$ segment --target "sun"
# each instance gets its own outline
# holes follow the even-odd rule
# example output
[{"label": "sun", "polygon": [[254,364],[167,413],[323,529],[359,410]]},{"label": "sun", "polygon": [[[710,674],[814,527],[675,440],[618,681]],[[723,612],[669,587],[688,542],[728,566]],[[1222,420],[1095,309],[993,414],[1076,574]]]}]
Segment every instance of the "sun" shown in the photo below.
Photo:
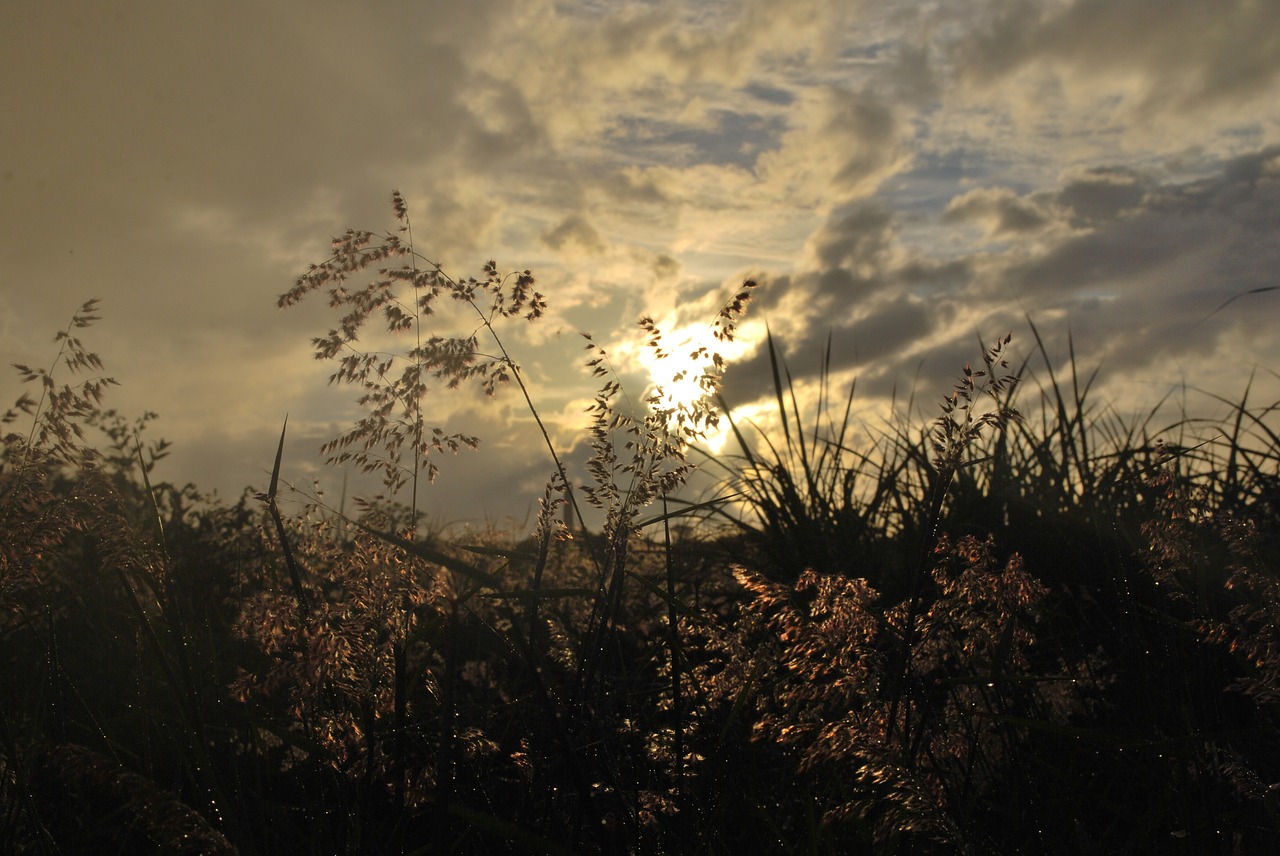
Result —
[{"label": "sun", "polygon": [[708,364],[700,364],[692,360],[672,358],[662,361],[655,360],[653,364],[647,367],[653,392],[660,391],[660,406],[665,408],[691,410],[704,402],[709,394],[702,379],[708,368]]},{"label": "sun", "polygon": [[[670,411],[674,414],[692,414],[708,410],[719,411],[719,405],[714,396],[715,385],[708,386],[707,375],[716,371],[715,354],[719,354],[726,365],[749,350],[747,343],[716,341],[710,329],[691,326],[664,337],[662,352],[642,346],[636,355],[650,382],[646,394],[656,396],[655,407]],[[730,432],[724,424],[699,439],[698,445],[715,452],[722,448]],[[675,346],[669,346],[667,342],[680,342]]]}]

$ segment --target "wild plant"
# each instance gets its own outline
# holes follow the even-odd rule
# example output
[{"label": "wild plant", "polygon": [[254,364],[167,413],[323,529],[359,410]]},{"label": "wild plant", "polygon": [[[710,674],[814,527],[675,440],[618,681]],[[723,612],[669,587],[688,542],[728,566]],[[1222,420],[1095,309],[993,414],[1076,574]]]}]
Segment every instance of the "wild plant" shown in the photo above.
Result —
[{"label": "wild plant", "polygon": [[75,464],[86,456],[92,456],[92,448],[84,445],[85,437],[81,424],[99,409],[105,389],[117,383],[113,378],[102,376],[90,378],[75,386],[68,383],[58,384],[55,377],[60,367],[73,374],[88,370],[101,370],[103,365],[100,357],[86,349],[74,331],[89,327],[97,320],[98,300],[92,299],[83,304],[73,316],[67,328],[57,333],[53,339],[59,349],[49,369],[34,368],[21,364],[15,365],[24,383],[39,383],[41,396],[37,400],[25,392],[0,420],[0,424],[11,425],[24,414],[30,417],[31,426],[25,439],[11,433],[6,436],[5,451],[10,463],[21,469],[35,454],[40,453],[60,463]]},{"label": "wild plant", "polygon": [[[903,630],[900,662],[904,679],[909,671],[916,635],[916,619],[923,604],[923,585],[933,541],[937,538],[943,506],[953,479],[968,463],[972,447],[988,428],[995,428],[1002,434],[1010,422],[1020,418],[1020,414],[1009,402],[1007,394],[1017,383],[1017,376],[1009,372],[1005,351],[1011,340],[1010,333],[994,345],[983,350],[984,369],[975,370],[969,363],[965,364],[952,392],[941,404],[941,413],[935,420],[931,440],[934,469],[925,521],[926,541],[921,545],[922,555],[918,567],[910,579],[910,590]],[[895,691],[891,729],[896,723],[897,706],[904,689],[900,686]],[[989,406],[984,407],[980,399],[990,399]]]},{"label": "wild plant", "polygon": [[[1021,417],[1010,401],[1018,375],[1009,372],[1005,350],[1012,338],[1008,335],[983,353],[984,367],[976,370],[967,364],[929,433],[915,437],[910,427],[890,424],[886,429],[855,422],[851,416],[857,388],[855,379],[840,402],[831,395],[829,343],[819,368],[817,405],[806,430],[791,372],[770,334],[767,341],[781,439],[776,443],[767,432],[753,425],[758,442],[753,442],[722,401],[739,452],[718,458],[703,454],[724,473],[721,490],[734,496],[737,502],[715,509],[716,516],[769,548],[767,572],[792,581],[806,569],[876,577],[880,585],[909,585],[910,569],[883,567],[895,560],[880,548],[892,538],[914,542],[917,552],[931,550],[944,501],[955,480],[983,460],[979,452],[972,461],[963,458],[980,444],[988,427],[999,437]],[[871,446],[857,449],[855,439]]]},{"label": "wild plant", "polygon": [[[1004,338],[961,378],[936,421],[873,428],[854,419],[854,390],[833,396],[824,363],[818,425],[801,420],[801,395],[771,338],[779,436],[732,416],[741,455],[720,459],[733,503],[682,503],[677,496],[724,368],[709,351],[674,346],[647,318],[640,326],[656,356],[706,360],[704,398],[683,414],[656,389],[633,402],[618,384],[605,349],[588,340],[590,367],[604,384],[590,415],[591,468],[582,487],[547,443],[553,471],[532,536],[474,529],[449,540],[423,530],[412,501],[370,500],[347,522],[318,500],[286,517],[275,501],[284,484],[279,453],[263,512],[248,494],[235,507],[201,506],[194,491],[151,483],[165,446],[141,440],[152,419],[127,420],[95,399],[108,385],[71,324],[51,369],[22,371],[34,388],[6,418],[0,489],[0,669],[13,691],[0,698],[0,839],[23,852],[197,847],[210,852],[402,852],[919,852],[1273,852],[1280,844],[1278,517],[1280,456],[1275,407],[1199,392],[1229,409],[1212,420],[1154,409],[1132,420],[1095,401],[1093,374],[1054,364],[1038,334],[1029,362],[1009,373]],[[451,446],[412,408],[415,393],[524,375],[489,332],[503,333],[519,275],[469,287],[439,275],[439,299],[477,320],[431,352],[433,316],[418,308],[433,270],[405,238],[359,234],[327,274],[344,316],[328,339],[371,413],[327,453],[408,486]],[[373,320],[419,314],[405,331],[423,350],[412,359],[380,351]],[[698,512],[733,521],[738,534],[696,545]],[[384,285],[360,299],[347,283],[367,254]],[[588,532],[575,501],[598,501],[606,531]],[[717,324],[731,335],[750,288],[728,303]],[[1015,419],[1011,375],[1026,382]]]},{"label": "wild plant", "polygon": [[[607,513],[602,535],[607,548],[599,572],[596,598],[587,630],[590,648],[578,681],[587,693],[594,680],[593,667],[602,659],[607,638],[617,619],[628,568],[627,549],[638,528],[638,514],[658,499],[665,505],[662,520],[667,519],[666,500],[686,481],[691,470],[687,449],[717,426],[719,415],[714,405],[727,363],[718,351],[694,344],[686,357],[689,363],[709,362],[696,379],[701,395],[692,401],[669,402],[660,386],[648,392],[643,403],[648,406],[643,415],[617,406],[622,388],[610,366],[607,352],[585,334],[592,376],[606,379],[588,411],[592,418],[589,432],[592,454],[586,465],[593,481],[583,489],[589,503]],[[715,343],[731,343],[757,283],[747,279],[738,293],[720,309],[709,330]],[[652,318],[646,316],[637,321],[655,358],[661,362],[670,356],[664,336]],[[673,580],[668,577],[666,595],[671,611],[669,615],[673,634],[678,632]],[[676,374],[676,382],[684,380],[683,374]],[[619,435],[623,438],[621,451],[618,446]]]},{"label": "wild plant", "polygon": [[[101,375],[76,382],[61,381],[61,373],[101,372],[103,362],[83,345],[77,332],[97,321],[97,301],[88,301],[75,313],[69,326],[55,337],[59,350],[49,369],[16,366],[24,382],[40,384],[40,397],[25,393],[2,420],[6,427],[28,417],[28,431],[7,433],[0,465],[0,634],[5,684],[16,688],[0,707],[6,768],[25,771],[15,789],[27,794],[23,822],[41,848],[49,846],[53,822],[82,823],[50,812],[53,805],[84,812],[94,799],[115,799],[98,791],[108,778],[119,784],[118,795],[147,792],[144,774],[187,776],[183,797],[211,814],[229,809],[209,759],[210,733],[196,676],[206,664],[196,662],[192,627],[177,602],[177,581],[158,502],[146,474],[164,452],[163,440],[143,446],[139,436],[149,417],[131,426],[118,413],[101,409],[103,393],[116,381]],[[121,796],[114,819],[94,834],[102,846],[123,846],[129,823],[146,828],[151,836],[205,835],[210,843],[221,838],[193,809],[177,810],[177,803]],[[101,429],[114,446],[114,454],[103,455],[92,446],[87,431]],[[49,787],[65,789],[60,803],[47,803],[29,795]],[[169,511],[179,516],[183,491],[172,490]],[[116,758],[103,759],[78,743],[110,750]],[[63,825],[58,831],[67,846],[74,840],[73,828]],[[129,770],[120,760],[127,755],[146,768]]]},{"label": "wild plant", "polygon": [[[735,572],[746,593],[737,631],[699,669],[699,676],[741,715],[744,703],[755,707],[753,738],[796,748],[799,772],[838,784],[820,796],[828,822],[862,818],[880,847],[907,835],[964,842],[975,811],[1000,783],[1017,741],[998,718],[1047,704],[1053,679],[1026,681],[1034,626],[1047,591],[1026,570],[1016,553],[1003,564],[994,557],[994,544],[967,537],[955,543],[938,531],[947,488],[987,428],[1003,431],[1019,415],[1007,399],[1015,380],[1003,355],[1009,336],[983,351],[984,367],[976,370],[966,365],[951,395],[945,399],[930,438],[934,458],[920,526],[933,535],[910,585],[888,600],[852,567],[809,568],[791,582],[740,566]],[[866,462],[850,455],[841,426],[829,437],[814,430],[806,442],[792,388],[790,408],[798,425],[789,430],[777,355],[772,362],[787,455],[769,443],[770,458],[760,458],[737,432],[746,465],[739,480],[769,535],[791,543],[809,526],[818,533],[845,514],[880,515],[889,485],[906,466],[897,458],[881,470],[881,486],[864,495],[854,492]],[[775,663],[752,675],[731,660]]]},{"label": "wild plant", "polygon": [[[478,439],[427,426],[423,405],[431,378],[450,390],[475,382],[487,396],[513,380],[541,431],[553,466],[530,551],[462,545],[499,562],[500,574],[482,571],[456,549],[442,548],[408,530],[384,529],[369,516],[355,524],[366,536],[403,551],[404,568],[390,562],[366,567],[366,573],[397,574],[417,593],[385,600],[389,614],[364,597],[341,598],[342,627],[381,627],[390,649],[365,665],[375,673],[399,662],[424,673],[407,653],[419,641],[442,657],[439,695],[445,699],[461,693],[458,665],[446,651],[466,626],[488,627],[501,652],[484,669],[505,674],[530,708],[530,743],[509,756],[542,757],[571,798],[559,811],[584,816],[586,836],[604,850],[616,849],[620,837],[637,835],[645,801],[660,805],[656,789],[636,784],[654,776],[627,758],[644,758],[635,717],[619,703],[658,674],[653,651],[667,650],[663,688],[676,698],[675,756],[680,758],[680,602],[671,562],[653,574],[633,551],[644,526],[667,521],[667,511],[642,522],[641,511],[668,498],[689,475],[686,448],[715,424],[714,400],[726,363],[713,346],[688,345],[680,357],[698,368],[699,401],[672,403],[656,388],[632,407],[610,366],[607,352],[587,335],[588,366],[603,383],[590,410],[588,482],[578,490],[535,406],[521,369],[506,346],[500,321],[538,319],[546,307],[529,271],[504,277],[490,261],[481,279],[455,280],[415,249],[407,205],[397,192],[392,199],[398,233],[350,230],[334,241],[331,258],[310,268],[279,301],[281,308],[297,304],[313,291],[326,290],[331,307],[344,312],[336,327],[313,341],[316,358],[339,362],[329,382],[356,385],[366,416],[322,449],[332,464],[350,463],[381,476],[390,492],[409,487],[410,520],[416,520],[418,488],[438,474],[433,454],[478,445]],[[331,634],[336,614],[315,589],[352,574],[365,558],[338,561],[332,554],[311,556],[315,571],[306,571],[308,547],[293,550],[275,501],[279,462],[270,489],[263,496],[276,523],[294,586],[292,614],[268,594],[243,616],[242,631],[259,649],[304,651]],[[364,667],[347,659],[332,667],[312,669],[304,681],[274,653],[275,666],[237,682],[236,693],[247,700],[280,683],[303,691],[290,716],[343,696],[334,686],[336,670],[359,673]],[[341,708],[380,711],[362,725],[345,713],[365,766],[399,753],[401,772],[387,780],[403,781],[404,755],[384,745],[404,728],[377,726],[380,717],[422,717],[425,707],[393,713],[364,684]],[[643,648],[633,647],[650,618],[629,609],[628,582],[665,609],[666,629]],[[754,286],[750,281],[720,311],[708,331],[714,343],[731,341]],[[383,316],[387,334],[413,337],[403,354],[374,350],[358,338],[375,314]],[[437,334],[435,313],[446,298],[459,303],[472,333]],[[669,358],[663,333],[647,316],[638,323],[655,358]],[[587,534],[580,494],[604,513],[604,530],[598,539]],[[435,634],[415,630],[417,620],[434,610],[440,617]],[[374,280],[361,289],[348,285],[351,275],[374,269]],[[583,757],[571,745],[586,742],[606,747],[594,757]],[[527,588],[512,587],[509,574],[514,568],[528,569]],[[430,582],[432,566],[455,583],[442,589]],[[563,520],[576,520],[580,544],[566,551],[571,535]],[[545,576],[555,557],[561,559],[553,581]],[[568,557],[586,561],[585,575]],[[449,796],[436,782],[435,800]]]},{"label": "wild plant", "polygon": [[[42,728],[50,718],[37,688],[15,679],[28,666],[19,659],[48,647],[50,616],[41,603],[41,588],[46,584],[51,556],[84,521],[75,503],[55,489],[64,467],[88,457],[81,442],[84,433],[78,421],[92,413],[110,379],[98,378],[76,389],[69,384],[57,385],[58,365],[72,372],[101,368],[101,359],[86,350],[72,331],[89,326],[96,320],[96,301],[88,301],[74,315],[69,325],[54,338],[61,345],[49,370],[16,365],[24,381],[41,385],[39,399],[25,392],[0,419],[5,435],[0,467],[0,607],[0,665],[10,691],[0,707],[0,763],[3,767],[2,791],[5,809],[0,839],[49,845],[48,834],[40,835],[39,813],[32,784],[32,744],[53,729]],[[31,421],[25,433],[15,430],[23,418]]]},{"label": "wild plant", "polygon": [[32,773],[32,797],[41,807],[42,820],[49,830],[57,830],[58,838],[40,841],[38,846],[60,853],[123,852],[202,853],[211,856],[236,856],[240,851],[208,819],[148,779],[105,754],[80,745],[66,744],[46,748],[37,755]]},{"label": "wild plant", "polygon": [[[1148,730],[1187,741],[1192,749],[1179,758],[1181,812],[1157,821],[1177,828],[1203,848],[1222,835],[1222,817],[1239,818],[1230,826],[1239,847],[1264,849],[1280,820],[1276,796],[1280,791],[1280,752],[1265,734],[1280,722],[1280,588],[1276,582],[1277,559],[1274,510],[1263,486],[1277,476],[1256,468],[1246,480],[1263,489],[1253,497],[1241,492],[1242,480],[1228,481],[1211,442],[1180,451],[1157,442],[1157,468],[1144,484],[1155,497],[1152,515],[1141,527],[1145,545],[1141,555],[1145,581],[1152,586],[1151,602],[1160,610],[1161,622],[1144,633],[1145,641],[1161,652],[1145,666],[1159,675],[1161,660],[1175,655],[1190,676],[1177,681],[1164,677],[1155,693],[1174,716],[1152,716]],[[1226,458],[1274,462],[1275,445],[1261,449],[1236,437]],[[1157,775],[1168,775],[1167,764],[1156,763]],[[1236,417],[1254,416],[1241,405]],[[1231,727],[1248,722],[1252,728]]]},{"label": "wild plant", "polygon": [[906,693],[898,690],[897,640],[905,635],[909,602],[887,603],[863,580],[806,573],[792,585],[779,584],[742,568],[735,572],[751,598],[743,608],[760,617],[781,645],[772,694],[775,701],[761,710],[752,737],[795,748],[799,772],[832,784],[821,789],[823,820],[866,828],[879,847],[908,836],[959,843],[970,839],[973,816],[998,788],[1016,754],[1017,735],[997,718],[1035,710],[1037,683],[1025,680],[1034,625],[1045,591],[1014,556],[1002,564],[993,556],[993,544],[966,537],[954,545],[944,535],[937,547],[931,576],[938,593],[918,618]]},{"label": "wild plant", "polygon": [[[422,624],[439,623],[446,598],[438,589],[448,581],[433,579],[424,563],[362,531],[349,546],[336,543],[327,524],[295,519],[292,528],[299,535],[296,561],[325,571],[324,577],[309,584],[309,610],[300,614],[292,597],[263,580],[246,590],[236,630],[263,658],[252,671],[241,667],[230,688],[232,698],[257,710],[260,721],[281,723],[274,738],[286,746],[307,746],[306,756],[349,779],[403,798],[407,805],[420,805],[438,781],[442,752],[437,741],[448,741],[453,732],[439,707],[446,682],[436,679],[442,668],[436,648],[426,645]],[[442,727],[408,734],[406,724],[410,716],[421,725],[440,718]],[[416,674],[413,688],[406,684]]]},{"label": "wild plant", "polygon": [[[104,368],[100,357],[86,349],[76,332],[97,322],[97,300],[89,300],[76,311],[67,327],[53,337],[59,348],[49,368],[34,368],[21,364],[15,365],[23,382],[39,384],[39,398],[25,391],[0,420],[5,431],[3,453],[0,459],[0,530],[6,534],[0,547],[0,593],[7,608],[13,608],[11,597],[17,588],[40,583],[40,563],[71,533],[84,525],[80,509],[65,492],[56,491],[57,480],[87,472],[98,456],[86,440],[85,428],[99,409],[105,390],[117,382],[106,376],[91,377],[79,383],[59,382],[60,370],[75,374]],[[20,420],[30,421],[25,433],[14,430]]]},{"label": "wild plant", "polygon": [[[722,473],[716,489],[734,501],[712,506],[706,514],[708,521],[723,521],[753,549],[763,550],[761,570],[781,580],[794,580],[807,569],[852,575],[877,575],[891,572],[882,566],[888,557],[876,554],[885,536],[892,536],[924,513],[919,509],[901,506],[923,490],[913,492],[911,479],[918,477],[906,444],[897,445],[892,438],[852,419],[857,383],[852,382],[842,400],[831,393],[829,342],[819,367],[818,399],[807,429],[790,371],[770,331],[766,338],[781,438],[776,441],[765,429],[736,417],[730,404],[718,399],[739,451],[716,456],[694,446],[709,467]],[[873,448],[859,448],[859,442],[871,443]]]},{"label": "wild plant", "polygon": [[[398,191],[391,196],[398,232],[378,234],[352,229],[332,241],[332,256],[299,276],[294,286],[277,300],[280,308],[296,305],[313,291],[326,289],[329,307],[344,312],[337,327],[313,339],[316,360],[337,360],[338,367],[329,378],[331,384],[352,384],[362,391],[356,403],[368,411],[351,429],[321,447],[330,464],[354,463],[365,472],[377,472],[393,493],[408,484],[411,488],[409,506],[416,512],[420,477],[433,482],[439,470],[431,455],[478,445],[477,438],[428,425],[423,407],[429,377],[442,381],[449,390],[476,381],[487,396],[495,394],[499,385],[515,379],[528,397],[519,369],[506,350],[495,322],[520,316],[531,322],[541,317],[546,305],[529,270],[508,277],[499,273],[495,262],[486,263],[481,279],[453,280],[439,265],[415,251],[407,205]],[[475,330],[467,335],[437,335],[423,326],[445,300],[460,302],[474,314]],[[413,336],[413,346],[402,354],[361,349],[358,345],[360,332],[373,315],[382,315],[388,334]],[[347,288],[349,276],[375,267],[377,276],[362,288]],[[478,337],[483,329],[497,353],[485,354]],[[393,260],[404,260],[399,266],[379,266]]]}]

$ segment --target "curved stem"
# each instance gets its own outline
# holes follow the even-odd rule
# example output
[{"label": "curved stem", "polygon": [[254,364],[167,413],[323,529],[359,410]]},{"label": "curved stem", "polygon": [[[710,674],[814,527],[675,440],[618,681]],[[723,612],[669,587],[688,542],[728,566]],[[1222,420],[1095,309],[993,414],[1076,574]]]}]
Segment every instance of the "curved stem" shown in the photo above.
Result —
[{"label": "curved stem", "polygon": [[[565,491],[566,498],[580,526],[585,533],[587,525],[569,480],[567,470],[553,443],[545,424],[532,398],[519,366],[510,356],[508,351],[489,318],[480,309],[472,299],[467,301],[477,313],[501,354],[502,361],[510,368],[514,379],[541,434]],[[588,547],[593,560],[598,568],[602,562],[588,540]]]}]

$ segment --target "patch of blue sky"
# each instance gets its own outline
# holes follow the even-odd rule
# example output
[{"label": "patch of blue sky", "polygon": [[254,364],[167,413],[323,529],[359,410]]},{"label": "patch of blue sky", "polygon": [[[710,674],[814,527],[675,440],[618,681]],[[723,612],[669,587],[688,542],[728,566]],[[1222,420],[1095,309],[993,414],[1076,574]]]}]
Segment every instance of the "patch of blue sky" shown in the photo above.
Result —
[{"label": "patch of blue sky", "polygon": [[984,239],[984,229],[971,225],[944,222],[943,216],[951,201],[976,187],[1006,187],[1021,195],[1034,189],[1031,183],[1012,179],[1010,162],[999,159],[987,150],[962,146],[943,150],[926,150],[916,155],[910,168],[891,177],[878,189],[877,198],[895,213],[895,230],[899,241],[920,257],[936,260],[947,260],[968,254],[979,244],[985,252],[999,253],[1008,248],[1004,241]]},{"label": "patch of blue sky", "polygon": [[689,166],[697,164],[731,164],[750,169],[761,152],[777,148],[786,129],[786,122],[782,117],[745,113],[727,110],[710,110],[708,114],[710,126],[702,127],[687,124],[666,122],[639,116],[620,117],[613,128],[605,135],[608,145],[626,150],[635,155],[635,161],[659,163],[670,166]]},{"label": "patch of blue sky", "polygon": [[987,150],[962,146],[946,149],[930,149],[917,153],[910,168],[888,179],[877,194],[894,210],[904,214],[921,214],[940,217],[951,200],[976,186],[1000,185],[1022,194],[1034,189],[1030,182],[1017,180],[1010,173],[1011,163],[995,156]]}]

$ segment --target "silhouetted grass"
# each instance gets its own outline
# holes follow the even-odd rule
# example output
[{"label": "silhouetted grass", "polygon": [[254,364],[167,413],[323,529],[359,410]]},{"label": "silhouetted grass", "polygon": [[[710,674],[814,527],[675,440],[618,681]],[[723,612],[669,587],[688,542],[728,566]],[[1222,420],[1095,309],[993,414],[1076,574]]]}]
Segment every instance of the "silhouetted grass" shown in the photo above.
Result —
[{"label": "silhouetted grass", "polygon": [[[705,461],[724,478],[724,501],[691,506],[675,496],[689,471],[688,449],[712,424],[723,361],[708,353],[703,400],[679,412],[654,395],[630,412],[601,346],[588,340],[588,367],[601,384],[587,430],[594,458],[582,484],[544,431],[549,480],[532,534],[483,530],[451,542],[419,527],[414,483],[452,440],[425,424],[420,402],[428,381],[496,393],[507,378],[539,418],[501,325],[539,314],[531,273],[456,281],[414,251],[406,206],[394,197],[399,234],[348,233],[285,301],[325,287],[343,319],[316,346],[360,392],[368,415],[326,449],[336,462],[370,466],[408,499],[365,501],[348,517],[314,499],[285,514],[288,463],[278,451],[268,490],[229,506],[151,479],[166,444],[141,441],[151,416],[132,422],[102,406],[102,365],[72,333],[96,321],[92,301],[76,314],[50,370],[20,369],[40,390],[8,414],[0,475],[0,666],[8,692],[0,697],[0,842],[9,853],[1253,853],[1280,849],[1280,583],[1280,456],[1275,407],[1199,392],[1227,413],[1208,420],[1165,404],[1132,418],[1102,404],[1074,354],[1059,368],[1029,318],[1030,359],[1008,367],[1009,336],[979,350],[931,421],[856,422],[856,388],[835,393],[824,364],[816,413],[804,414],[785,361],[769,338],[778,430],[762,431],[727,413],[738,450]],[[377,313],[412,342],[399,357],[357,350],[356,332]],[[429,310],[448,297],[491,341],[433,334]],[[751,292],[748,284],[712,324],[718,338],[729,338]],[[650,319],[640,323],[658,357],[672,349]],[[579,500],[599,506],[604,527],[586,532]],[[344,280],[367,268],[373,284],[348,291]]]}]

